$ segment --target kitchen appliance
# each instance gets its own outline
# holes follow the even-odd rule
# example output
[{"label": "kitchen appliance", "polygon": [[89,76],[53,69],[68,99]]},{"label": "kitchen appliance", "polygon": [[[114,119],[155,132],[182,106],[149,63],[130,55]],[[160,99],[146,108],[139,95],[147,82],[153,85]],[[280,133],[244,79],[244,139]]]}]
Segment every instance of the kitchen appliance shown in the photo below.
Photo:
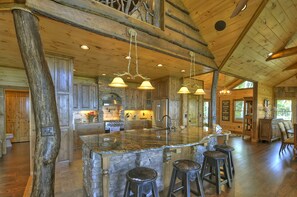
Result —
[{"label": "kitchen appliance", "polygon": [[155,125],[156,127],[167,128],[169,126],[168,123],[168,117],[164,117],[163,121],[162,122],[162,117],[166,115],[168,115],[168,99],[163,99],[159,100],[153,100],[153,109]]},{"label": "kitchen appliance", "polygon": [[124,130],[124,122],[122,121],[105,121],[104,123],[104,127],[105,133],[110,133]]}]

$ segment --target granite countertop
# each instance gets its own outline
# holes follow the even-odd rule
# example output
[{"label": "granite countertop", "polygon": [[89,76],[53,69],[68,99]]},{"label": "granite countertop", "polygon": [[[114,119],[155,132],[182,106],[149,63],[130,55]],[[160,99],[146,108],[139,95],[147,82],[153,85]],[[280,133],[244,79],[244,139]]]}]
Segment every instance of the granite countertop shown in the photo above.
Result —
[{"label": "granite countertop", "polygon": [[205,127],[190,127],[182,130],[172,131],[168,134],[168,130],[164,129],[142,129],[130,131],[124,131],[105,134],[82,136],[81,135],[81,139],[86,146],[92,151],[101,154],[116,154],[128,152],[140,152],[148,150],[170,148],[190,146],[207,143],[210,137],[214,137],[220,134],[213,133],[212,129]]}]

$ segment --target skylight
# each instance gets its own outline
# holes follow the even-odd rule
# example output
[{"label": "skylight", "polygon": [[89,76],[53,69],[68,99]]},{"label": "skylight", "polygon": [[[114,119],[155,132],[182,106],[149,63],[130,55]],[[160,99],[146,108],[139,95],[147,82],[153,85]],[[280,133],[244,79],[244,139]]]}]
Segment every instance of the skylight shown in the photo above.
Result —
[{"label": "skylight", "polygon": [[243,82],[234,88],[232,89],[242,89],[253,88],[253,82],[247,81],[245,81]]}]

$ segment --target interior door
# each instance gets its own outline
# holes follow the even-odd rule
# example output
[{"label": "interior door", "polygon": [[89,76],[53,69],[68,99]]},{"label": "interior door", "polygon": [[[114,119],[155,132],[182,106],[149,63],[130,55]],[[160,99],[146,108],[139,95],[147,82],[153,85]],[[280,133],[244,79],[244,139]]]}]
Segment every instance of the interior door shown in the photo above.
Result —
[{"label": "interior door", "polygon": [[12,138],[12,142],[24,142],[29,141],[29,92],[27,91],[20,91],[8,90],[10,91],[5,91],[6,109],[6,133],[11,133],[15,136]]},{"label": "interior door", "polygon": [[198,126],[198,103],[197,96],[192,95],[188,95],[188,125],[191,126]]}]

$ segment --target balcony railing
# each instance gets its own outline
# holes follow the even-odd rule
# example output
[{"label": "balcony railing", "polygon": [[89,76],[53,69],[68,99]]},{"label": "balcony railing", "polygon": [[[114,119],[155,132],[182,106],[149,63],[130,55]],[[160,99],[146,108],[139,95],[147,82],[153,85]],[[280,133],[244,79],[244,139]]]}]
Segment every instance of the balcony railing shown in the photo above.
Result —
[{"label": "balcony railing", "polygon": [[113,8],[126,14],[133,17],[150,24],[160,27],[160,20],[161,5],[160,0],[95,0],[103,4]]}]

